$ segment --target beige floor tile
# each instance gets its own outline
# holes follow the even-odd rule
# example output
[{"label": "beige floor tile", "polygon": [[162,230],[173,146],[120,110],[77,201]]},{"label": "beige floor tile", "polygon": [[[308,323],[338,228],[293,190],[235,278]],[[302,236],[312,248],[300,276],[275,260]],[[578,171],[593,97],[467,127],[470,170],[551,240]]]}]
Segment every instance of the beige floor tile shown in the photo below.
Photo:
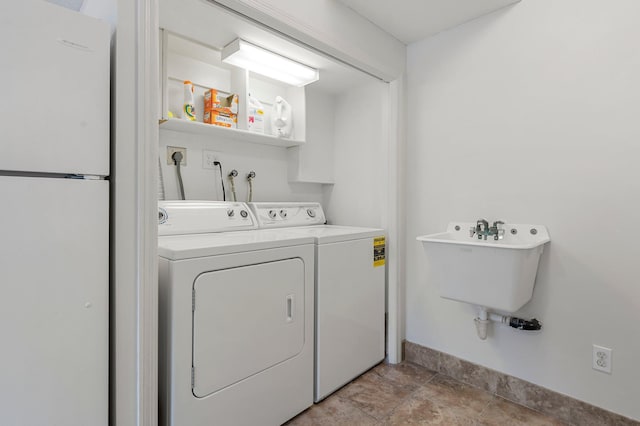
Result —
[{"label": "beige floor tile", "polygon": [[413,395],[414,398],[418,397],[431,400],[440,406],[455,411],[456,416],[468,418],[477,418],[482,411],[492,402],[495,397],[491,394],[480,389],[469,385],[464,384],[446,376],[438,375],[423,386],[419,393]]},{"label": "beige floor tile", "polygon": [[429,425],[454,426],[558,426],[566,424],[559,420],[517,404],[476,387],[462,383],[448,376],[436,373],[418,365],[406,362],[396,365],[380,364],[324,400],[285,424],[289,426],[394,426]]},{"label": "beige floor tile", "polygon": [[378,421],[357,408],[354,404],[346,400],[341,399],[335,396],[332,396],[311,407],[287,423],[286,426],[377,426],[381,424]]},{"label": "beige floor tile", "polygon": [[501,426],[505,425],[516,426],[556,426],[565,425],[565,423],[538,412],[511,402],[505,399],[497,397],[494,402],[487,407],[481,415],[478,424],[485,426]]},{"label": "beige floor tile", "polygon": [[430,425],[463,426],[470,426],[475,425],[474,420],[468,417],[466,412],[459,407],[443,406],[427,398],[428,395],[425,389],[420,389],[413,394],[397,407],[393,411],[386,420],[382,423],[389,426]]},{"label": "beige floor tile", "polygon": [[387,379],[372,371],[369,371],[362,376],[340,390],[335,395],[353,402],[356,406],[366,413],[378,419],[384,418],[399,404],[417,388],[415,386],[398,384]]},{"label": "beige floor tile", "polygon": [[416,387],[423,385],[434,377],[437,373],[415,364],[407,362],[402,363],[393,365],[393,364],[382,363],[375,367],[372,371],[382,377],[391,381],[396,384],[407,386],[412,386]]}]

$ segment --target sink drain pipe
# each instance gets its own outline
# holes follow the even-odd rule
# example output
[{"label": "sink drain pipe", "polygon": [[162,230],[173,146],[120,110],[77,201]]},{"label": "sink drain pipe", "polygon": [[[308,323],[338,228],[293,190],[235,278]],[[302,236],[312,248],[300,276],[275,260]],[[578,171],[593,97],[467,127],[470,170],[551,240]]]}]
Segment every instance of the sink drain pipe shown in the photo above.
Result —
[{"label": "sink drain pipe", "polygon": [[488,324],[492,321],[508,325],[513,328],[526,331],[536,331],[541,330],[542,324],[536,319],[527,320],[519,318],[497,314],[492,312],[488,312],[486,307],[480,307],[478,317],[474,319],[478,336],[481,340],[485,340],[487,337]]}]

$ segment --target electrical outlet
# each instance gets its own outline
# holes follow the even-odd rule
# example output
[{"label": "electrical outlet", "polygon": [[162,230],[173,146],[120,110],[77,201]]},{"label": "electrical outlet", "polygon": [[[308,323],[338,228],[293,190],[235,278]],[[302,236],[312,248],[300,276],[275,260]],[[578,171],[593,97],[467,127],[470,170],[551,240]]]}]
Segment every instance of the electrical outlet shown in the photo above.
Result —
[{"label": "electrical outlet", "polygon": [[203,169],[214,169],[217,167],[214,163],[214,162],[219,161],[219,153],[213,151],[203,150],[203,154],[202,159],[203,159],[202,166]]},{"label": "electrical outlet", "polygon": [[593,369],[605,372],[611,374],[612,366],[612,349],[600,346],[593,344]]},{"label": "electrical outlet", "polygon": [[187,149],[182,147],[179,147],[167,146],[167,164],[170,165],[174,165],[175,163],[172,157],[175,152],[181,152],[183,156],[183,157],[180,163],[181,166],[186,166],[187,164]]}]

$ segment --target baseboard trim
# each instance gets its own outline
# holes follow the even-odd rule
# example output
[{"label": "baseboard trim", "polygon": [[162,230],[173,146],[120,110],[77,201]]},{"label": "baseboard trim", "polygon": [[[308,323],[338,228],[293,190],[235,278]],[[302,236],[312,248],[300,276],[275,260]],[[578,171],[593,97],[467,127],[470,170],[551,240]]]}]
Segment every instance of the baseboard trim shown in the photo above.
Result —
[{"label": "baseboard trim", "polygon": [[640,422],[631,419],[526,381],[470,362],[445,353],[410,342],[404,340],[402,350],[405,360],[422,366],[436,372],[444,374],[462,382],[479,388],[516,403],[553,417],[573,425],[586,426],[621,425],[630,425],[639,426]]}]

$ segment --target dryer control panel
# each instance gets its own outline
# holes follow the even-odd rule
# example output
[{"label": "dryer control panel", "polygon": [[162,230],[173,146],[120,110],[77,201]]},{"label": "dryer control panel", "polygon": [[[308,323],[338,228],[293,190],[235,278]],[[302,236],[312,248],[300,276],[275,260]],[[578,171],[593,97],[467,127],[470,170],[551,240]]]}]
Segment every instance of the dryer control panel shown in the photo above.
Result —
[{"label": "dryer control panel", "polygon": [[210,233],[239,230],[249,230],[258,228],[257,222],[250,209],[245,203],[212,201],[158,201],[158,235],[176,235]]},{"label": "dryer control panel", "polygon": [[293,203],[283,202],[279,203],[259,202],[248,203],[249,206],[257,220],[259,228],[273,228],[303,226],[322,225],[326,223],[326,219],[322,207],[319,203]]}]

